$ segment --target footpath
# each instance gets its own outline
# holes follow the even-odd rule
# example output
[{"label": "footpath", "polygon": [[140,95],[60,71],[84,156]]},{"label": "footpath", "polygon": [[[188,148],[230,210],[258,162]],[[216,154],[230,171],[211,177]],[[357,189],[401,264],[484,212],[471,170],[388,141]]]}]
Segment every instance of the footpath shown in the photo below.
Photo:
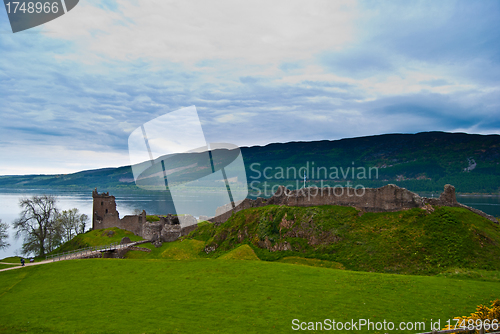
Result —
[{"label": "footpath", "polygon": [[[24,267],[20,265],[22,264],[17,264],[4,262],[0,262],[1,264],[5,264],[12,265],[12,266],[13,267],[9,268],[0,269],[0,273],[2,271],[12,270],[22,268]],[[29,263],[30,262],[25,263],[25,267],[36,265],[49,263],[54,262],[51,260],[44,260],[39,262]]]},{"label": "footpath", "polygon": [[[32,263],[26,262],[24,267],[50,263],[57,261],[88,258],[98,257],[102,255],[102,252],[119,250],[135,246],[142,243],[149,242],[148,240],[143,240],[141,241],[122,244],[112,244],[104,246],[89,247],[87,248],[53,255],[48,259],[38,262],[34,262]],[[19,262],[19,264],[3,262],[0,263],[4,264],[13,265],[9,268],[0,269],[0,272],[10,270],[18,269],[23,267]]]}]

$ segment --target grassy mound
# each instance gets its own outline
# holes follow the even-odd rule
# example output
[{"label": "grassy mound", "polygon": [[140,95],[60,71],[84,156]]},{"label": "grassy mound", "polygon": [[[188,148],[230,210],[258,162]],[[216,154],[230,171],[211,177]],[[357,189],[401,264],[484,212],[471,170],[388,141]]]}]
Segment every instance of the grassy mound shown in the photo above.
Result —
[{"label": "grassy mound", "polygon": [[[500,295],[500,286],[497,282],[451,279],[445,277],[401,275],[346,271],[262,261],[215,261],[204,259],[187,261],[94,259],[57,262],[0,273],[0,332],[7,333],[197,333],[292,333],[292,320],[309,321],[364,319],[375,321],[409,322],[422,321],[427,325],[424,331],[395,331],[399,333],[411,333],[429,331],[429,321],[440,319],[442,324],[458,314],[469,314],[475,310],[475,305],[487,303]],[[369,333],[366,331],[353,331],[357,333]]]},{"label": "grassy mound", "polygon": [[63,252],[71,251],[79,249],[93,246],[97,246],[106,245],[117,242],[119,243],[123,237],[129,237],[131,241],[138,241],[143,240],[143,238],[135,235],[135,234],[129,231],[123,230],[116,227],[111,228],[94,230],[75,236],[72,240],[65,243],[49,254],[53,254]]},{"label": "grassy mound", "polygon": [[198,254],[202,251],[204,247],[204,243],[200,241],[196,240],[185,240],[172,243],[165,243],[165,250],[161,254],[161,258],[180,260],[187,260],[199,258]]},{"label": "grassy mound", "polygon": [[249,244],[261,260],[278,260],[291,256],[324,260],[336,262],[351,270],[419,274],[435,274],[454,268],[481,270],[500,270],[500,226],[466,209],[447,207],[435,207],[433,213],[420,209],[383,213],[364,213],[349,207],[329,206],[305,207],[267,206],[244,210],[234,214],[227,222],[218,226],[210,224],[201,226],[191,234],[191,238],[205,242],[207,246],[216,250],[209,255],[215,258],[243,244]]},{"label": "grassy mound", "polygon": [[204,249],[204,242],[196,240],[185,239],[187,240],[178,240],[174,242],[163,243],[161,247],[156,247],[150,243],[141,244],[140,247],[151,249],[151,252],[137,251],[131,251],[127,252],[126,257],[128,259],[162,259],[183,260],[200,259],[199,253]]},{"label": "grassy mound", "polygon": [[219,257],[218,259],[225,260],[260,260],[257,256],[254,251],[250,246],[246,245],[241,245],[233,250]]}]

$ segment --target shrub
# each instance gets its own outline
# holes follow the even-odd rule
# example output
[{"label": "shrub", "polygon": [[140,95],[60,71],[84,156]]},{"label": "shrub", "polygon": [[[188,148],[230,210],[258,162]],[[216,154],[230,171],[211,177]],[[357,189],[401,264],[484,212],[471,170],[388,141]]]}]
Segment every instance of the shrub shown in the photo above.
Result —
[{"label": "shrub", "polygon": [[458,320],[456,324],[447,325],[444,329],[456,329],[459,327],[465,327],[469,329],[474,330],[473,333],[480,333],[479,327],[484,324],[485,328],[485,332],[496,332],[500,327],[500,299],[495,299],[497,300],[491,301],[491,307],[489,307],[482,305],[477,306],[476,312],[473,313],[469,316],[456,317],[454,320]]}]

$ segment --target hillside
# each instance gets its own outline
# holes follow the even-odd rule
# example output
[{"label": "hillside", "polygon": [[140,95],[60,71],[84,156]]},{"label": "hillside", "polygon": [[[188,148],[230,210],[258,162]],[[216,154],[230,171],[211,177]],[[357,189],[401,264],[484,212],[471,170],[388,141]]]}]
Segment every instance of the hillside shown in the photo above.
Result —
[{"label": "hillside", "polygon": [[92,230],[85,233],[79,234],[47,255],[71,251],[88,247],[100,246],[107,245],[114,243],[120,243],[123,237],[128,237],[132,241],[136,241],[143,240],[142,238],[129,231],[123,230],[116,227],[108,228],[109,229]]},{"label": "hillside", "polygon": [[[440,191],[446,183],[455,185],[458,192],[468,192],[497,193],[500,189],[500,135],[476,135],[461,133],[426,132],[414,134],[392,134],[345,139],[333,141],[299,142],[280,144],[270,144],[266,146],[243,149],[248,176],[253,180],[264,181],[264,176],[250,169],[251,163],[261,163],[260,168],[257,164],[253,169],[262,172],[266,167],[270,167],[268,174],[274,177],[267,180],[271,184],[288,184],[282,180],[276,180],[276,176],[280,177],[278,166],[285,168],[290,167],[303,167],[309,162],[310,169],[307,176],[311,185],[316,183],[319,187],[322,179],[331,186],[338,182],[350,180],[368,187],[378,187],[391,183],[413,191]],[[378,167],[378,177],[362,178],[359,167],[363,168]],[[355,176],[347,172],[349,167],[355,167]],[[316,168],[326,167],[328,175]],[[338,170],[338,180],[335,174],[335,166]],[[312,170],[313,162],[315,167],[314,176]]]},{"label": "hillside", "polygon": [[414,274],[435,274],[457,268],[479,270],[500,270],[500,226],[463,208],[445,207],[435,207],[433,212],[417,209],[397,212],[377,213],[363,213],[351,207],[328,206],[312,207],[294,207],[270,205],[265,207],[248,209],[236,213],[226,222],[218,226],[211,224],[205,224],[190,234],[189,238],[204,241],[206,246],[202,255],[208,253],[207,257],[218,257],[243,244],[250,245],[260,259],[273,261],[289,257],[312,258],[335,262],[350,270]]},{"label": "hillside", "polygon": [[[424,275],[455,272],[476,275],[478,271],[500,271],[500,226],[464,208],[456,207],[438,207],[391,212],[363,212],[351,207],[333,206],[297,207],[269,205],[262,207],[246,209],[233,214],[225,223],[219,225],[206,222],[199,223],[198,229],[174,242],[167,242],[158,248],[148,242],[140,246],[151,251],[129,251],[125,257],[129,259],[161,259],[188,260],[209,258],[216,259],[254,259],[360,271]],[[91,231],[79,235],[59,248],[54,253],[117,242],[126,235],[133,240],[142,240],[130,232],[116,228]]]},{"label": "hillside", "polygon": [[[263,188],[265,180],[269,185],[280,184],[290,184],[289,188],[295,187],[297,181],[303,180],[303,172],[294,175],[293,170],[298,172],[301,167],[309,166],[308,176],[308,185],[321,185],[321,180],[330,185],[352,181],[367,187],[379,187],[389,183],[393,183],[413,191],[439,191],[448,183],[456,186],[458,192],[467,193],[497,193],[500,189],[500,135],[481,135],[458,133],[426,132],[415,134],[392,134],[327,141],[275,143],[264,146],[242,147],[241,151],[243,156],[249,185],[255,180],[251,187],[250,197]],[[69,189],[92,189],[141,191],[134,183],[130,165],[117,168],[107,168],[62,175],[0,176],[0,188],[46,188]],[[359,168],[369,168],[375,166],[378,170],[378,177],[360,178],[358,174]],[[197,169],[187,168],[173,173],[168,177],[181,180]],[[356,168],[356,174],[353,176],[347,168]],[[331,174],[337,167],[337,175]],[[323,170],[317,171],[322,167],[326,169],[327,173]],[[285,172],[281,175],[280,168]],[[267,172],[263,174],[265,167]]]}]

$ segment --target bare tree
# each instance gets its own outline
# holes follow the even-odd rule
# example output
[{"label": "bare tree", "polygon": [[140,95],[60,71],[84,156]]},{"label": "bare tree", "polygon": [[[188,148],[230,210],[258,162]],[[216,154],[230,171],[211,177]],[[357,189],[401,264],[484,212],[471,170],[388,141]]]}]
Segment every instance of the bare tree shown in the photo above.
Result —
[{"label": "bare tree", "polygon": [[80,214],[82,215],[79,215],[77,220],[77,224],[75,227],[75,231],[76,235],[77,235],[81,233],[85,233],[85,231],[86,225],[89,220],[89,219],[88,215],[84,214]]},{"label": "bare tree", "polygon": [[8,237],[8,232],[7,234],[8,228],[8,224],[4,223],[3,224],[0,218],[0,249],[2,249],[6,248],[10,246],[10,244],[6,242],[6,240]]},{"label": "bare tree", "polygon": [[23,235],[24,239],[22,250],[23,254],[28,254],[35,253],[42,257],[47,252],[51,251],[61,244],[62,239],[61,230],[58,226],[55,221],[58,211],[56,207],[56,198],[51,195],[43,195],[41,196],[34,196],[30,198],[21,198],[19,204],[22,209],[20,217],[14,221],[13,226],[16,230],[16,239]]},{"label": "bare tree", "polygon": [[86,224],[88,220],[88,216],[85,214],[79,214],[79,210],[76,208],[71,209],[62,211],[58,216],[56,220],[58,225],[61,227],[63,235],[64,242],[71,240],[75,236],[81,233],[84,233]]}]

